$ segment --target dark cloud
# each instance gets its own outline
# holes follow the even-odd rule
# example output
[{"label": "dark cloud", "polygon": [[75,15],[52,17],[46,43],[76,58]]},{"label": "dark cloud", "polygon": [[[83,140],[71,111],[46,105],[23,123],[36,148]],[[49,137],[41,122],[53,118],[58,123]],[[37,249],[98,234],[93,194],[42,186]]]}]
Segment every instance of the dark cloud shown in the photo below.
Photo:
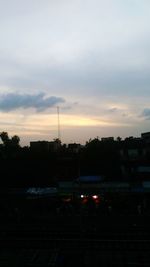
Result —
[{"label": "dark cloud", "polygon": [[144,118],[150,120],[150,108],[145,108],[142,113],[142,115],[141,113],[142,117],[146,117]]},{"label": "dark cloud", "polygon": [[113,113],[119,110],[118,109],[118,108],[115,107],[110,109],[109,108],[108,112]]},{"label": "dark cloud", "polygon": [[66,102],[65,101],[65,99],[60,97],[53,96],[47,97],[46,96],[44,93],[34,94],[23,94],[11,93],[7,93],[9,94],[0,95],[0,110],[8,112],[20,108],[28,109],[29,108],[35,108],[38,112],[43,111],[60,103]]}]

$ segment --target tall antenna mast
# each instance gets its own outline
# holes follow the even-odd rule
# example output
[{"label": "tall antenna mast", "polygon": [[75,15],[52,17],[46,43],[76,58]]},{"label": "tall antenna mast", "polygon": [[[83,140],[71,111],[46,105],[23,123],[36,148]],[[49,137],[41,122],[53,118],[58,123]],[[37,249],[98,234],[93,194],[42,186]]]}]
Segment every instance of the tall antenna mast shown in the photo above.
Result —
[{"label": "tall antenna mast", "polygon": [[60,117],[59,110],[59,106],[57,106],[57,112],[58,126],[58,139],[60,140],[61,139],[60,132]]}]

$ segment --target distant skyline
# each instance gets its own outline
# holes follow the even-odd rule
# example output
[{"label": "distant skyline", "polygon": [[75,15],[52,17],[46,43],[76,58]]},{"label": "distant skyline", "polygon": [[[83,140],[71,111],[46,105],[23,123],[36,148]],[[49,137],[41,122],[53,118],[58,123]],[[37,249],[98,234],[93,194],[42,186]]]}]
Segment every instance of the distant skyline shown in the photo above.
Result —
[{"label": "distant skyline", "polygon": [[57,137],[57,106],[60,107],[61,138],[63,143],[77,142],[84,143],[90,138],[110,136],[118,137],[140,136],[142,132],[150,131],[150,26],[150,0],[144,0],[57,0],[4,0],[0,0],[0,127],[0,131],[7,131],[10,136],[16,134],[21,137],[21,144],[25,145],[34,140],[52,140]]}]

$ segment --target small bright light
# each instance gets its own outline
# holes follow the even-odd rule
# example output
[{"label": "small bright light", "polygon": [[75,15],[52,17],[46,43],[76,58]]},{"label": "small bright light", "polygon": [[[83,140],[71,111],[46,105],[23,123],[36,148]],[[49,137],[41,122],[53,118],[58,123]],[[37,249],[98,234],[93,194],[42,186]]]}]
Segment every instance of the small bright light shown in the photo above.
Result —
[{"label": "small bright light", "polygon": [[81,195],[81,198],[84,198],[84,195]]},{"label": "small bright light", "polygon": [[94,199],[98,199],[98,196],[97,195],[93,195],[92,198]]}]

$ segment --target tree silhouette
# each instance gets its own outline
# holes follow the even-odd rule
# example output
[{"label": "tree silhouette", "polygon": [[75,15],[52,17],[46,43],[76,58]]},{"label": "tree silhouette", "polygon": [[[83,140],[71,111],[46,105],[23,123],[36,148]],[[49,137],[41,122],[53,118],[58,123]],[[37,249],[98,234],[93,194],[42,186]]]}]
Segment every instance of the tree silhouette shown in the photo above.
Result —
[{"label": "tree silhouette", "polygon": [[121,140],[123,139],[119,136],[115,139],[119,142],[123,141]]},{"label": "tree silhouette", "polygon": [[19,146],[20,138],[16,135],[14,135],[11,139],[11,143],[13,147],[15,147]]},{"label": "tree silhouette", "polygon": [[19,145],[20,139],[18,135],[15,135],[11,138],[9,137],[7,132],[1,132],[0,135],[1,141],[2,139],[3,145],[4,147],[9,149],[11,148],[15,148],[19,147]]},{"label": "tree silhouette", "polygon": [[2,141],[4,146],[7,147],[18,147],[19,145],[20,140],[19,136],[15,135],[11,138],[10,139],[7,132],[1,132],[0,135],[0,137]]},{"label": "tree silhouette", "polygon": [[10,143],[10,140],[7,132],[1,132],[0,135],[0,137],[5,147],[6,146]]}]

